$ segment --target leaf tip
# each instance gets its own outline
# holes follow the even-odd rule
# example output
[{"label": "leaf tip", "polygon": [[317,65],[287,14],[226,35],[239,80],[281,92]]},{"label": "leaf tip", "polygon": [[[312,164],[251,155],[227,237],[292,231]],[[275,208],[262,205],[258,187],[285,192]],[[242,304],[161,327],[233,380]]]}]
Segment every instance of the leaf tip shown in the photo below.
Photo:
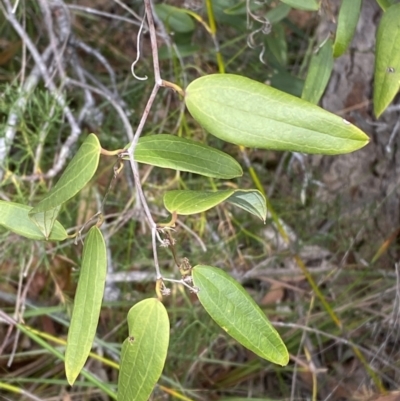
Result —
[{"label": "leaf tip", "polygon": [[73,386],[79,374],[79,371],[78,373],[73,370],[69,369],[67,365],[65,368],[66,372],[66,376],[68,384],[71,386]]},{"label": "leaf tip", "polygon": [[289,354],[285,346],[286,352],[282,357],[281,362],[280,360],[279,365],[283,366],[283,367],[288,365],[290,359]]},{"label": "leaf tip", "polygon": [[384,110],[384,109],[381,108],[383,107],[378,107],[378,106],[374,104],[374,112],[376,119],[379,119],[382,114]]}]

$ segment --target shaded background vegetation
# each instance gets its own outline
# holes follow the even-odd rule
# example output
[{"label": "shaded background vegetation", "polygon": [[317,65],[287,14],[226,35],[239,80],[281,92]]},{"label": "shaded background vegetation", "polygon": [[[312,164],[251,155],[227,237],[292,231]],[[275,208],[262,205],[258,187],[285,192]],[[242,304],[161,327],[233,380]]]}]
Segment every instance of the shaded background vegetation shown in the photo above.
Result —
[{"label": "shaded background vegetation", "polygon": [[[193,175],[141,166],[141,177],[152,212],[158,222],[167,217],[161,198],[167,188],[213,189],[217,186],[255,187],[253,169],[289,236],[288,244],[270,220],[265,225],[241,211],[224,205],[203,214],[180,218],[174,235],[178,258],[188,257],[192,264],[209,264],[226,269],[243,283],[278,328],[293,358],[286,368],[273,366],[240,347],[212,322],[198,304],[196,297],[179,286],[172,287],[172,295],[165,300],[171,318],[171,342],[164,374],[152,400],[294,399],[343,400],[395,400],[400,381],[399,350],[399,285],[398,252],[399,217],[398,106],[392,106],[379,122],[373,120],[370,103],[375,27],[381,14],[375,0],[364,0],[362,17],[350,52],[336,61],[332,79],[321,104],[352,121],[370,135],[373,143],[355,154],[337,157],[317,157],[248,149],[246,153],[207,134],[187,115],[177,94],[165,89],[160,92],[144,132],[181,135],[220,148],[234,156],[244,166],[244,177],[223,184]],[[134,70],[139,77],[148,76],[147,82],[133,78],[130,65],[138,56],[137,39],[143,11],[142,1],[81,0],[19,1],[13,21],[7,11],[8,0],[1,0],[0,29],[0,135],[1,143],[0,198],[32,205],[46,192],[88,132],[97,133],[104,148],[119,149],[128,143],[126,130],[115,107],[120,107],[135,129],[152,88],[151,50],[146,29],[140,41],[141,56]],[[339,1],[323,0],[320,13],[286,9],[279,1],[250,2],[251,8],[236,0],[213,0],[212,4],[217,26],[216,38],[194,19],[192,28],[178,32],[160,12],[157,24],[163,78],[184,86],[199,75],[218,72],[217,43],[226,72],[245,75],[300,96],[311,53],[333,28]],[[101,359],[90,359],[86,367],[114,389],[118,374],[111,362],[118,363],[120,346],[127,333],[125,314],[135,302],[155,293],[150,234],[136,205],[131,174],[122,172],[107,201],[104,231],[107,241],[109,269],[106,292],[94,351]],[[47,336],[45,340],[62,351],[82,248],[71,243],[51,244],[27,241],[0,229],[0,310]],[[108,396],[82,379],[71,389],[66,383],[63,363],[44,348],[1,321],[0,328],[0,399],[80,400],[108,400]],[[103,158],[93,183],[62,210],[60,220],[74,232],[96,212],[112,177],[113,161]],[[335,322],[315,295],[293,256],[298,254],[340,321]],[[204,1],[170,1],[164,3],[195,12],[206,22],[210,21]],[[169,249],[159,251],[163,272],[171,276],[177,272]],[[28,41],[38,52],[45,68],[44,80]],[[59,91],[65,99],[64,106],[54,98]],[[18,35],[15,20],[23,29]]]}]

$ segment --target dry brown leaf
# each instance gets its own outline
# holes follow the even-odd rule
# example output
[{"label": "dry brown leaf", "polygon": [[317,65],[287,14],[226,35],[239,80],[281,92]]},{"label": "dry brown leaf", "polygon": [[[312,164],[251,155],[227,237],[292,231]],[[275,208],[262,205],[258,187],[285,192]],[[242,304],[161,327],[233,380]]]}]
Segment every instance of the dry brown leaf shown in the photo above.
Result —
[{"label": "dry brown leaf", "polygon": [[0,52],[0,66],[6,64],[9,60],[13,58],[13,57],[19,49],[21,45],[21,41],[16,41],[18,42],[13,42],[11,43],[5,48]]},{"label": "dry brown leaf", "polygon": [[273,281],[271,285],[269,290],[262,299],[261,301],[261,305],[269,305],[279,303],[283,301],[284,293],[284,286],[278,281]]}]

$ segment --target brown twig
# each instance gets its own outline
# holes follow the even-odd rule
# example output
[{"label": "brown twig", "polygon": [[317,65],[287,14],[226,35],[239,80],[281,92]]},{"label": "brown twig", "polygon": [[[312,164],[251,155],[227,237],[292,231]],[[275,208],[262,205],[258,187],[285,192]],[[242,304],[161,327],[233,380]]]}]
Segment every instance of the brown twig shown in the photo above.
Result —
[{"label": "brown twig", "polygon": [[[157,230],[157,226],[153,219],[149,208],[141,185],[139,172],[135,160],[134,155],[135,149],[146,122],[155,99],[160,88],[163,84],[160,73],[156,35],[151,0],[144,0],[146,17],[147,19],[150,36],[151,45],[153,60],[153,67],[155,83],[147,103],[144,110],[138,126],[136,130],[132,141],[127,151],[129,156],[130,163],[135,182],[136,190],[152,233],[152,238],[154,262],[156,271],[156,278],[161,279],[162,277],[159,266],[157,252],[157,248],[156,237],[162,244],[162,240],[159,235]],[[139,48],[140,44],[138,42],[137,47]]]}]

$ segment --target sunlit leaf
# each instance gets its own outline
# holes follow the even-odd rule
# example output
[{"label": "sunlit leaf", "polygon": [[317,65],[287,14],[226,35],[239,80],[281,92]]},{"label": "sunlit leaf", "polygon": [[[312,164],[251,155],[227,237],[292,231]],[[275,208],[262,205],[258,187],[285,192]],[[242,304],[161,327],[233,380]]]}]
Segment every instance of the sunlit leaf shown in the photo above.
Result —
[{"label": "sunlit leaf", "polygon": [[43,233],[47,237],[52,228],[59,208],[62,204],[77,194],[90,180],[93,176],[98,166],[101,147],[96,135],[90,134],[83,143],[76,154],[72,159],[58,181],[54,186],[43,198],[28,214]]},{"label": "sunlit leaf", "polygon": [[163,304],[158,300],[154,298],[144,300],[133,306],[130,310],[127,317],[129,329],[129,336],[124,342],[122,346],[117,398],[118,401],[147,401],[151,394],[155,385],[160,377],[165,363],[169,341],[169,334],[170,328],[168,314]]},{"label": "sunlit leaf", "polygon": [[72,316],[68,334],[66,351],[65,356],[65,367],[68,383],[72,386],[82,369],[90,352],[94,339],[98,323],[104,291],[107,267],[106,249],[104,239],[100,230],[95,225],[89,231],[84,243],[82,261],[78,284],[76,291]]},{"label": "sunlit leaf", "polygon": [[398,92],[400,87],[400,3],[390,6],[380,20],[377,32],[375,63],[374,86],[374,93],[373,97],[374,103],[374,112],[378,118],[390,104]]},{"label": "sunlit leaf", "polygon": [[304,100],[295,97],[248,78],[230,74],[215,74],[205,76],[195,80],[186,89],[185,101],[191,115],[208,131],[219,138],[232,143],[249,147],[294,151],[308,153],[331,154],[331,155],[351,152],[361,148],[367,144],[369,140],[366,134],[346,120]]},{"label": "sunlit leaf", "polygon": [[185,33],[193,31],[195,27],[194,23],[191,17],[182,9],[166,4],[155,4],[154,8],[157,15],[160,18],[167,28],[170,31],[178,33]]},{"label": "sunlit leaf", "polygon": [[181,190],[174,190],[166,192],[164,196],[164,205],[169,212],[175,212],[181,215],[188,215],[202,212],[210,209],[221,203],[231,196],[234,192],[233,188],[228,190],[212,191],[203,191]]},{"label": "sunlit leaf", "polygon": [[333,67],[332,40],[328,39],[318,50],[318,52],[312,56],[306,79],[304,85],[302,95],[302,99],[309,101],[311,103],[317,104],[320,100],[325,90],[330,78]]},{"label": "sunlit leaf", "polygon": [[316,11],[319,9],[320,5],[320,0],[280,0],[284,3],[296,9],[303,10],[312,11]]},{"label": "sunlit leaf", "polygon": [[159,134],[140,138],[135,151],[135,160],[139,162],[161,167],[190,172],[210,177],[225,179],[241,176],[243,173],[242,169],[238,162],[232,157],[223,152],[206,145],[191,140],[170,135]]},{"label": "sunlit leaf", "polygon": [[336,34],[333,50],[334,57],[338,57],[345,53],[355,33],[361,10],[362,0],[342,0],[342,2],[339,13]]},{"label": "sunlit leaf", "polygon": [[198,297],[201,303],[213,320],[224,330],[241,344],[259,356],[274,363],[284,366],[289,362],[289,355],[285,345],[278,333],[268,320],[264,313],[241,285],[229,275],[219,268],[209,266],[199,265],[193,268],[193,281],[195,286],[199,288]]},{"label": "sunlit leaf", "polygon": [[[32,207],[26,205],[10,202],[0,200],[0,225],[15,233],[30,239],[39,240],[46,240],[44,235],[28,216],[28,214]],[[66,239],[68,235],[63,226],[57,221],[56,221],[48,239],[55,241],[61,241]]]},{"label": "sunlit leaf", "polygon": [[251,213],[265,221],[267,212],[266,207],[266,201],[263,195],[258,190],[241,190],[227,189],[229,190],[209,191],[175,190],[166,192],[164,196],[164,204],[167,210],[172,213],[176,213],[179,215],[188,215],[203,212],[212,208],[225,201],[227,201]]}]

